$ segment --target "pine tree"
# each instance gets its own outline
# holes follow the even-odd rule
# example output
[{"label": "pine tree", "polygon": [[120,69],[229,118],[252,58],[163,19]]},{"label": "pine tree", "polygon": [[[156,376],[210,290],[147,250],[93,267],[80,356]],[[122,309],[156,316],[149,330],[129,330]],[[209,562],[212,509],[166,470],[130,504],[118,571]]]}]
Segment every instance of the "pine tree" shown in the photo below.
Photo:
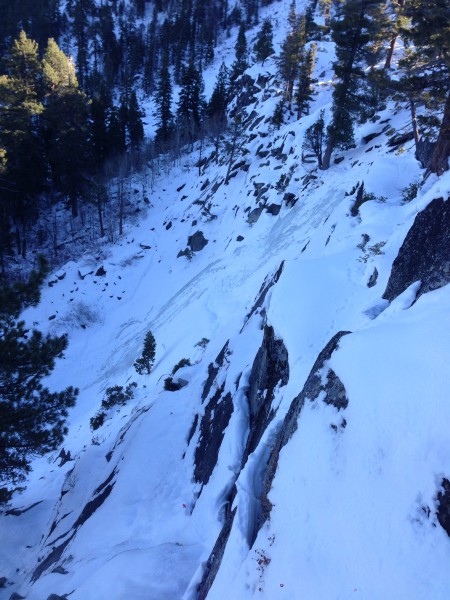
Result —
[{"label": "pine tree", "polygon": [[297,111],[297,117],[299,120],[303,114],[308,114],[309,105],[313,95],[312,85],[313,81],[312,77],[315,65],[316,49],[317,48],[316,44],[312,44],[310,48],[304,56],[299,68],[299,73],[298,84],[295,96]]},{"label": "pine tree", "polygon": [[229,71],[223,61],[218,73],[214,89],[206,109],[208,124],[207,128],[208,134],[212,139],[215,147],[216,162],[219,158],[219,151],[220,137],[227,125],[227,117],[226,113],[228,104],[230,83],[229,78]]},{"label": "pine tree", "polygon": [[336,53],[337,59],[334,65],[338,80],[333,95],[332,121],[328,127],[327,136],[327,144],[323,159],[323,169],[329,169],[332,152],[337,148],[348,148],[354,143],[353,126],[355,118],[363,113],[369,97],[365,77],[364,67],[372,53],[371,48],[374,39],[378,39],[385,22],[384,16],[387,4],[382,0],[346,0],[342,6],[341,11],[333,21],[332,28],[333,39],[336,44]]},{"label": "pine tree", "polygon": [[156,97],[157,107],[157,117],[158,119],[155,137],[155,142],[158,149],[162,151],[166,149],[173,132],[173,125],[174,119],[172,111],[172,88],[169,70],[169,56],[167,50],[163,55],[161,68]]},{"label": "pine tree", "polygon": [[138,148],[141,144],[144,138],[144,130],[142,118],[145,115],[139,105],[135,91],[133,90],[130,95],[128,107],[128,120],[127,125],[131,148],[134,149]]},{"label": "pine tree", "polygon": [[30,470],[31,459],[56,448],[61,442],[66,431],[65,422],[69,407],[74,405],[78,390],[70,387],[61,392],[52,392],[42,384],[42,380],[53,370],[56,358],[61,356],[67,345],[67,337],[44,336],[41,332],[27,330],[24,323],[17,320],[18,313],[24,306],[36,303],[39,297],[38,287],[45,272],[42,268],[40,273],[33,273],[28,284],[17,284],[12,288],[3,288],[0,295],[0,503],[7,502],[14,491],[25,479]]},{"label": "pine tree", "polygon": [[43,112],[42,95],[40,84],[41,68],[39,61],[37,43],[27,37],[23,30],[13,44],[6,62],[7,74],[0,76],[0,144],[3,154],[4,177],[7,183],[7,188],[3,190],[4,201],[11,204],[12,215],[24,222],[29,218],[34,219],[37,215],[37,206],[34,199],[44,186],[44,170],[41,141],[39,137],[37,117]]},{"label": "pine tree", "polygon": [[134,365],[136,370],[139,374],[150,373],[154,363],[156,350],[156,342],[154,336],[150,330],[146,335],[144,341],[144,346],[142,354],[135,362]]},{"label": "pine tree", "polygon": [[52,176],[57,189],[69,200],[73,217],[78,216],[78,202],[86,181],[83,173],[89,166],[91,156],[89,142],[89,104],[86,95],[79,90],[73,62],[59,48],[55,41],[50,39],[44,54],[43,63],[44,81],[46,88],[45,110],[43,116],[43,121],[46,132],[47,152],[49,161],[52,167]]},{"label": "pine tree", "polygon": [[191,142],[197,138],[202,124],[205,107],[205,102],[203,93],[204,85],[203,80],[201,75],[192,62],[184,69],[179,97],[177,113],[177,121],[181,131],[182,141],[187,140]]},{"label": "pine tree", "polygon": [[[289,32],[282,45],[281,52],[277,60],[278,67],[281,77],[284,79],[286,86],[285,96],[290,109],[293,98],[294,83],[299,73],[300,65],[304,59],[304,49],[306,41],[306,21],[303,16],[301,19],[295,19],[293,27]],[[292,14],[289,21],[292,22]]]},{"label": "pine tree", "polygon": [[270,19],[265,19],[261,28],[257,35],[257,40],[254,46],[255,58],[257,62],[262,62],[263,66],[266,59],[274,53],[273,42],[273,27]]},{"label": "pine tree", "polygon": [[324,118],[324,110],[322,110],[316,122],[306,130],[304,138],[303,149],[308,152],[312,152],[317,159],[319,168],[322,169],[322,161],[324,145],[326,140],[326,134]]},{"label": "pine tree", "polygon": [[445,88],[447,89],[442,119],[436,144],[429,167],[430,171],[440,175],[450,168],[448,162],[450,155],[450,6],[447,0],[438,0],[432,4],[421,0],[409,0],[406,11],[412,22],[408,35],[411,40],[416,44],[417,56],[420,68],[415,72],[420,75],[420,71],[433,70],[437,74],[432,78],[427,75],[430,80],[436,82],[432,93],[435,95]]},{"label": "pine tree", "polygon": [[242,22],[240,26],[235,47],[235,60],[232,66],[231,77],[232,80],[236,80],[247,69],[248,65],[248,56],[246,36],[245,34],[246,30],[245,24]]}]

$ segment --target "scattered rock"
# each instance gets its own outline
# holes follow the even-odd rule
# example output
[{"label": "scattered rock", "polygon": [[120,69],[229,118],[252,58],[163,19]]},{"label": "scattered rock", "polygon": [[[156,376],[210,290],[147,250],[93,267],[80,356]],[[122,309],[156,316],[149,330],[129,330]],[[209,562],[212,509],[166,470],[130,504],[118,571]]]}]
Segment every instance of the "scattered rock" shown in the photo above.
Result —
[{"label": "scattered rock", "polygon": [[368,287],[370,288],[375,286],[377,282],[378,276],[378,271],[376,267],[375,267],[373,272],[368,281],[367,286]]},{"label": "scattered rock", "polygon": [[280,213],[281,207],[281,205],[273,203],[266,208],[267,213],[272,214],[270,215],[276,216]]},{"label": "scattered rock", "polygon": [[172,223],[170,220],[167,224],[166,222],[165,229],[168,230],[172,228]]},{"label": "scattered rock", "polygon": [[106,271],[102,265],[96,272],[94,276],[101,277],[105,276],[107,272]]},{"label": "scattered rock", "polygon": [[208,241],[204,236],[203,232],[199,230],[192,235],[188,237],[188,244],[192,252],[196,252],[200,251],[207,245]]},{"label": "scattered rock", "polygon": [[450,201],[439,198],[431,201],[424,210],[418,213],[411,228],[408,232],[396,258],[393,263],[391,272],[383,298],[392,301],[413,283],[420,280],[421,285],[417,293],[417,298],[424,293],[440,288],[450,282]]},{"label": "scattered rock", "polygon": [[251,210],[248,216],[247,221],[249,224],[253,224],[257,222],[263,211],[263,207],[258,207],[252,210]]},{"label": "scattered rock", "polygon": [[287,207],[291,208],[295,205],[298,200],[298,198],[294,193],[290,192],[286,192],[283,197],[283,199]]},{"label": "scattered rock", "polygon": [[394,148],[404,144],[414,139],[414,135],[412,131],[408,131],[408,132],[400,134],[395,135],[389,139],[388,143],[387,144],[388,146]]},{"label": "scattered rock", "polygon": [[238,235],[236,239],[239,242],[243,241],[245,239],[242,235]]}]

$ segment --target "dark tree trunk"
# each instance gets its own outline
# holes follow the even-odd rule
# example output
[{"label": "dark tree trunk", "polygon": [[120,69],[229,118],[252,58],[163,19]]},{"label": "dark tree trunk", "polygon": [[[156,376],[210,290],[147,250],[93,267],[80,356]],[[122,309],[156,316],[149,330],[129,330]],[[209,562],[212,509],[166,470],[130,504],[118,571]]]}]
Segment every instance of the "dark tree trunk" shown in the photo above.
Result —
[{"label": "dark tree trunk", "polygon": [[435,149],[431,161],[429,169],[432,172],[441,175],[449,169],[448,160],[450,153],[450,89],[447,93],[446,102],[442,121]]},{"label": "dark tree trunk", "polygon": [[396,34],[391,40],[390,45],[387,56],[386,57],[384,68],[386,69],[390,69],[397,39],[398,39],[398,34]]},{"label": "dark tree trunk", "polygon": [[412,96],[409,96],[408,100],[409,100],[411,116],[411,120],[413,131],[415,144],[416,156],[417,158],[418,149],[420,140],[420,136],[418,128],[417,120],[416,107],[415,102]]}]

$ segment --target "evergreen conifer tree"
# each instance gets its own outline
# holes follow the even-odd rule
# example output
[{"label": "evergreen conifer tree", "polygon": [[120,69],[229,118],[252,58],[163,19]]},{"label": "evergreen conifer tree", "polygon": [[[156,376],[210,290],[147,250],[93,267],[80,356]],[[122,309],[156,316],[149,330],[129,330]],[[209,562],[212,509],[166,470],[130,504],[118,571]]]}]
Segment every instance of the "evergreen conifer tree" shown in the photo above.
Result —
[{"label": "evergreen conifer tree", "polygon": [[285,96],[290,108],[293,97],[294,84],[299,72],[300,65],[304,59],[304,49],[306,41],[306,22],[305,17],[293,19],[292,14],[289,22],[293,22],[293,27],[289,32],[282,45],[281,52],[277,62],[280,73],[285,82],[286,86]]},{"label": "evergreen conifer tree", "polygon": [[144,346],[142,354],[135,362],[134,365],[136,370],[139,374],[150,373],[154,363],[156,350],[156,342],[154,336],[151,331],[148,331],[145,337],[144,342]]},{"label": "evergreen conifer tree", "polygon": [[71,59],[62,52],[54,40],[50,39],[44,54],[43,63],[44,82],[46,87],[45,111],[43,116],[43,120],[46,131],[47,150],[49,162],[52,166],[52,176],[57,188],[69,201],[73,217],[78,216],[78,201],[81,195],[85,180],[83,173],[89,166],[90,161],[89,130],[89,104],[86,95],[79,89],[74,66]]},{"label": "evergreen conifer tree", "polygon": [[235,47],[235,60],[232,66],[231,75],[231,80],[236,80],[245,71],[248,66],[248,54],[246,36],[245,34],[246,30],[245,23],[241,22]]},{"label": "evergreen conifer tree", "polygon": [[161,68],[156,97],[157,107],[157,116],[158,120],[155,138],[155,142],[158,149],[162,151],[166,149],[173,132],[173,125],[174,119],[172,109],[172,88],[169,69],[169,58],[168,51],[164,51]]},{"label": "evergreen conifer tree", "polygon": [[313,95],[312,86],[313,81],[312,77],[315,65],[316,45],[313,43],[305,54],[299,68],[299,72],[298,83],[295,97],[297,108],[297,118],[300,120],[301,116],[308,113],[309,105]]},{"label": "evergreen conifer tree", "polygon": [[188,67],[184,69],[179,97],[177,113],[177,118],[178,124],[181,129],[182,140],[188,140],[191,142],[198,137],[201,126],[206,105],[203,92],[204,86],[202,77],[192,61]]},{"label": "evergreen conifer tree", "polygon": [[[440,175],[449,168],[450,146],[450,6],[447,0],[438,0],[432,4],[421,0],[410,0],[406,7],[406,13],[411,19],[411,27],[408,33],[409,38],[415,43],[418,62],[416,68],[412,74],[418,76],[423,80],[422,72],[433,70],[435,74],[431,79],[428,75],[425,79],[425,85],[433,90],[433,95],[439,95],[442,90],[446,89],[442,118],[436,143],[429,167],[430,171]],[[427,77],[431,83],[426,82]]]},{"label": "evergreen conifer tree", "polygon": [[42,380],[53,370],[56,358],[61,356],[67,345],[67,336],[56,337],[45,336],[40,332],[27,330],[23,322],[17,320],[18,313],[24,306],[36,303],[39,297],[39,285],[45,272],[42,264],[41,272],[33,273],[28,284],[17,284],[12,288],[2,288],[0,296],[0,503],[7,502],[16,488],[25,480],[30,468],[31,459],[54,449],[61,443],[66,430],[65,424],[68,408],[74,405],[78,390],[70,387],[61,392],[52,392],[42,384]]},{"label": "evergreen conifer tree", "polygon": [[38,45],[22,31],[19,36],[13,43],[7,61],[7,74],[0,76],[0,148],[3,152],[3,176],[8,184],[3,191],[4,201],[10,204],[13,217],[23,222],[37,217],[37,206],[34,199],[43,188],[45,171],[42,156],[42,146],[39,134],[37,117],[43,112],[42,93],[40,84],[41,70],[38,53]]},{"label": "evergreen conifer tree", "polygon": [[254,46],[255,57],[257,62],[260,62],[264,65],[265,60],[274,53],[273,42],[273,27],[270,19],[265,19],[260,30],[257,35],[257,40]]},{"label": "evergreen conifer tree", "polygon": [[364,67],[371,53],[370,46],[374,40],[379,38],[382,30],[386,23],[385,17],[386,3],[382,0],[345,0],[339,12],[332,23],[332,33],[336,46],[336,53],[337,59],[334,64],[335,72],[338,78],[333,95],[333,102],[332,119],[327,132],[327,144],[323,158],[323,169],[329,169],[331,157],[334,148],[348,148],[354,143],[353,126],[355,118],[363,113],[368,99]]}]

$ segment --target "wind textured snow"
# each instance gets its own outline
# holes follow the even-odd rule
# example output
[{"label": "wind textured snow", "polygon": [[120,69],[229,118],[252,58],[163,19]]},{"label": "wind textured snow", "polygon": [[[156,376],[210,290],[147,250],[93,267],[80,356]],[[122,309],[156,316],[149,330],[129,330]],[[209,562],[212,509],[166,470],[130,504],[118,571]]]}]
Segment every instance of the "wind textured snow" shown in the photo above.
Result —
[{"label": "wind textured snow", "polygon": [[[274,129],[269,120],[279,99],[280,85],[272,58],[247,70],[252,89],[251,100],[241,111],[245,132],[227,186],[225,180],[228,165],[208,160],[199,173],[196,150],[182,157],[180,164],[156,179],[149,208],[115,245],[104,245],[65,266],[50,277],[39,304],[22,315],[29,326],[69,336],[69,347],[46,382],[53,390],[76,384],[81,390],[75,409],[71,409],[63,461],[59,452],[35,461],[25,492],[14,496],[11,508],[1,516],[0,598],[69,598],[73,600],[158,600],[231,599],[346,600],[447,599],[450,586],[450,539],[437,517],[444,479],[450,478],[449,404],[450,306],[447,202],[450,191],[450,175],[429,176],[414,200],[404,204],[401,191],[424,175],[409,145],[392,152],[388,133],[408,128],[408,112],[392,103],[356,131],[356,148],[341,153],[328,171],[318,171],[315,164],[302,161],[303,134],[323,109],[330,111],[333,49],[331,42],[319,42],[315,72],[317,92],[309,115]],[[444,273],[420,291],[428,268],[410,269],[404,289],[385,295],[393,265],[417,218],[439,199],[437,227],[442,232],[441,263],[430,263],[434,275],[441,264]],[[93,432],[89,426],[108,387],[137,382],[133,401],[110,411],[104,425]],[[138,375],[133,366],[149,329],[156,339],[156,360],[150,375]],[[275,47],[283,40],[289,5],[284,1],[265,8],[277,22]],[[180,389],[168,391],[163,383],[182,358],[190,360],[172,376]],[[374,198],[352,211],[361,182]],[[203,249],[177,257],[200,230]],[[224,41],[221,57],[232,59],[233,38]],[[206,89],[211,90],[219,60],[206,74]],[[130,182],[140,202],[138,178]]]}]

